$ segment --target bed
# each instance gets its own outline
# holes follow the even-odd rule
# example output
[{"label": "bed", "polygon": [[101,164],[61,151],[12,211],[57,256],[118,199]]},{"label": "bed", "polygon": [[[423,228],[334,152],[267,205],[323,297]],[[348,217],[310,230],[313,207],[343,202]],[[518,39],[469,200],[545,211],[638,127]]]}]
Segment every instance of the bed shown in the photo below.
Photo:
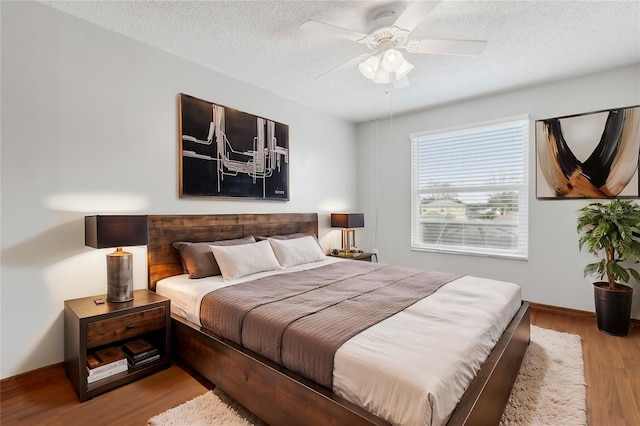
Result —
[{"label": "bed", "polygon": [[[177,308],[172,314],[173,351],[180,361],[218,386],[269,424],[337,424],[390,424],[387,420],[372,414],[353,401],[353,396],[321,385],[262,356],[208,330]],[[149,217],[149,244],[148,248],[149,288],[155,292],[158,281],[180,277],[184,271],[180,256],[172,244],[177,241],[211,241],[228,240],[250,236],[265,236],[311,233],[318,235],[318,214],[286,214],[196,215],[158,215]],[[448,424],[498,424],[529,341],[529,321],[528,304],[518,302],[515,313],[497,342],[471,382],[448,419]],[[345,261],[354,264],[361,262]],[[336,352],[336,365],[339,358]]]}]

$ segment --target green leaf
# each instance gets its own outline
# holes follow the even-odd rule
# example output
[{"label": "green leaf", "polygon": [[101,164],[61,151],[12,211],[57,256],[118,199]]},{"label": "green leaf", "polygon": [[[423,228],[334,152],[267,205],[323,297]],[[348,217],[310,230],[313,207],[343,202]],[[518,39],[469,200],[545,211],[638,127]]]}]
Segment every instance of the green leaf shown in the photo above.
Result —
[{"label": "green leaf", "polygon": [[612,276],[615,281],[620,281],[626,283],[629,281],[629,273],[621,266],[616,262],[615,261],[609,263],[609,272],[610,270]]},{"label": "green leaf", "polygon": [[592,276],[598,276],[601,280],[604,275],[604,262],[602,261],[600,262],[593,263],[586,265],[586,266],[584,270],[584,275],[585,277]]}]

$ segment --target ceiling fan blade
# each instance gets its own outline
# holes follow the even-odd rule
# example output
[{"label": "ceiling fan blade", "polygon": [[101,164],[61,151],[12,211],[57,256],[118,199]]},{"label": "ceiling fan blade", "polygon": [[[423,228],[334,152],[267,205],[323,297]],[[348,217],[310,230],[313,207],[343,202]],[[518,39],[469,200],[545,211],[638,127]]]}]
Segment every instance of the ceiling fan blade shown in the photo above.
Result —
[{"label": "ceiling fan blade", "polygon": [[393,26],[400,28],[409,32],[413,31],[426,17],[440,2],[440,0],[434,1],[426,1],[416,0],[411,2],[394,23]]},{"label": "ceiling fan blade", "polygon": [[334,67],[315,77],[314,80],[317,80],[327,75],[328,74],[339,70],[346,69],[353,67],[368,58],[371,54],[365,53],[357,56],[351,59],[346,62]]},{"label": "ceiling fan blade", "polygon": [[300,26],[303,30],[332,37],[340,38],[358,42],[359,41],[367,37],[368,35],[356,32],[351,30],[320,22],[311,20],[305,22]]},{"label": "ceiling fan blade", "polygon": [[407,43],[406,50],[411,53],[439,54],[444,55],[477,56],[481,54],[487,45],[487,41],[463,40],[436,40],[424,39],[422,40],[413,40]]}]

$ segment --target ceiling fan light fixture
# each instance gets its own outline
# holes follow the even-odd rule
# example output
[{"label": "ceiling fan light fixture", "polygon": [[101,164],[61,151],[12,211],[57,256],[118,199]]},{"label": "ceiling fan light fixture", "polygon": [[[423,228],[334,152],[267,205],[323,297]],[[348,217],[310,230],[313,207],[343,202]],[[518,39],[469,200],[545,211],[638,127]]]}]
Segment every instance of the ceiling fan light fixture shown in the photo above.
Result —
[{"label": "ceiling fan light fixture", "polygon": [[401,80],[406,77],[409,73],[410,71],[414,69],[414,66],[405,59],[404,58],[402,62],[395,72],[396,78],[396,80]]},{"label": "ceiling fan light fixture", "polygon": [[400,50],[404,49],[411,54],[459,55],[466,56],[476,56],[480,55],[488,42],[480,40],[461,40],[421,39],[409,40],[409,35],[441,1],[412,0],[395,19],[396,10],[394,5],[385,5],[375,9],[369,16],[371,34],[366,34],[318,21],[308,21],[302,24],[301,28],[324,35],[329,35],[365,45],[373,52],[369,54],[362,54],[353,58],[342,65],[331,70],[346,68],[358,64],[360,72],[368,79],[380,84],[385,84],[393,81],[399,85],[401,80],[405,80],[414,67],[411,63],[407,62]]},{"label": "ceiling fan light fixture", "polygon": [[359,69],[362,75],[368,79],[373,80],[376,76],[377,71],[379,70],[380,58],[376,55],[377,56],[372,56],[367,59],[359,64]]},{"label": "ceiling fan light fixture", "polygon": [[394,72],[402,65],[405,60],[401,52],[395,49],[389,48],[384,54],[381,61],[380,60],[380,65],[385,71],[390,72]]},{"label": "ceiling fan light fixture", "polygon": [[391,82],[390,74],[381,67],[379,67],[374,78],[371,80],[375,83],[380,84],[387,84]]}]

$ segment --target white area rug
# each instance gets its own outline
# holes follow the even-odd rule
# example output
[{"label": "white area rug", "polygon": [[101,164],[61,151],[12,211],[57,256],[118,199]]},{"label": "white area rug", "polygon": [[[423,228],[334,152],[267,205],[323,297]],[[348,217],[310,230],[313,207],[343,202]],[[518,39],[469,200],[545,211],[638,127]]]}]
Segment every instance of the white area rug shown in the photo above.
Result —
[{"label": "white area rug", "polygon": [[151,426],[207,426],[211,425],[248,426],[265,426],[267,425],[223,392],[217,388],[156,416],[150,419],[148,423]]},{"label": "white area rug", "polygon": [[530,425],[543,426],[560,425],[564,426],[587,425],[586,414],[586,388],[584,376],[584,366],[580,336],[541,328],[531,325],[531,342],[526,352],[520,372],[514,384],[510,399],[504,412],[501,424],[505,426],[518,425]]},{"label": "white area rug", "polygon": [[[581,341],[579,336],[531,326],[531,343],[527,349],[521,370],[516,380],[510,399],[503,415],[501,425],[506,426],[520,425],[539,426],[561,426],[586,425],[586,391]],[[181,426],[220,425],[241,426],[264,425],[261,421],[221,391],[216,389],[156,416],[149,420],[149,426],[177,425]]]}]

